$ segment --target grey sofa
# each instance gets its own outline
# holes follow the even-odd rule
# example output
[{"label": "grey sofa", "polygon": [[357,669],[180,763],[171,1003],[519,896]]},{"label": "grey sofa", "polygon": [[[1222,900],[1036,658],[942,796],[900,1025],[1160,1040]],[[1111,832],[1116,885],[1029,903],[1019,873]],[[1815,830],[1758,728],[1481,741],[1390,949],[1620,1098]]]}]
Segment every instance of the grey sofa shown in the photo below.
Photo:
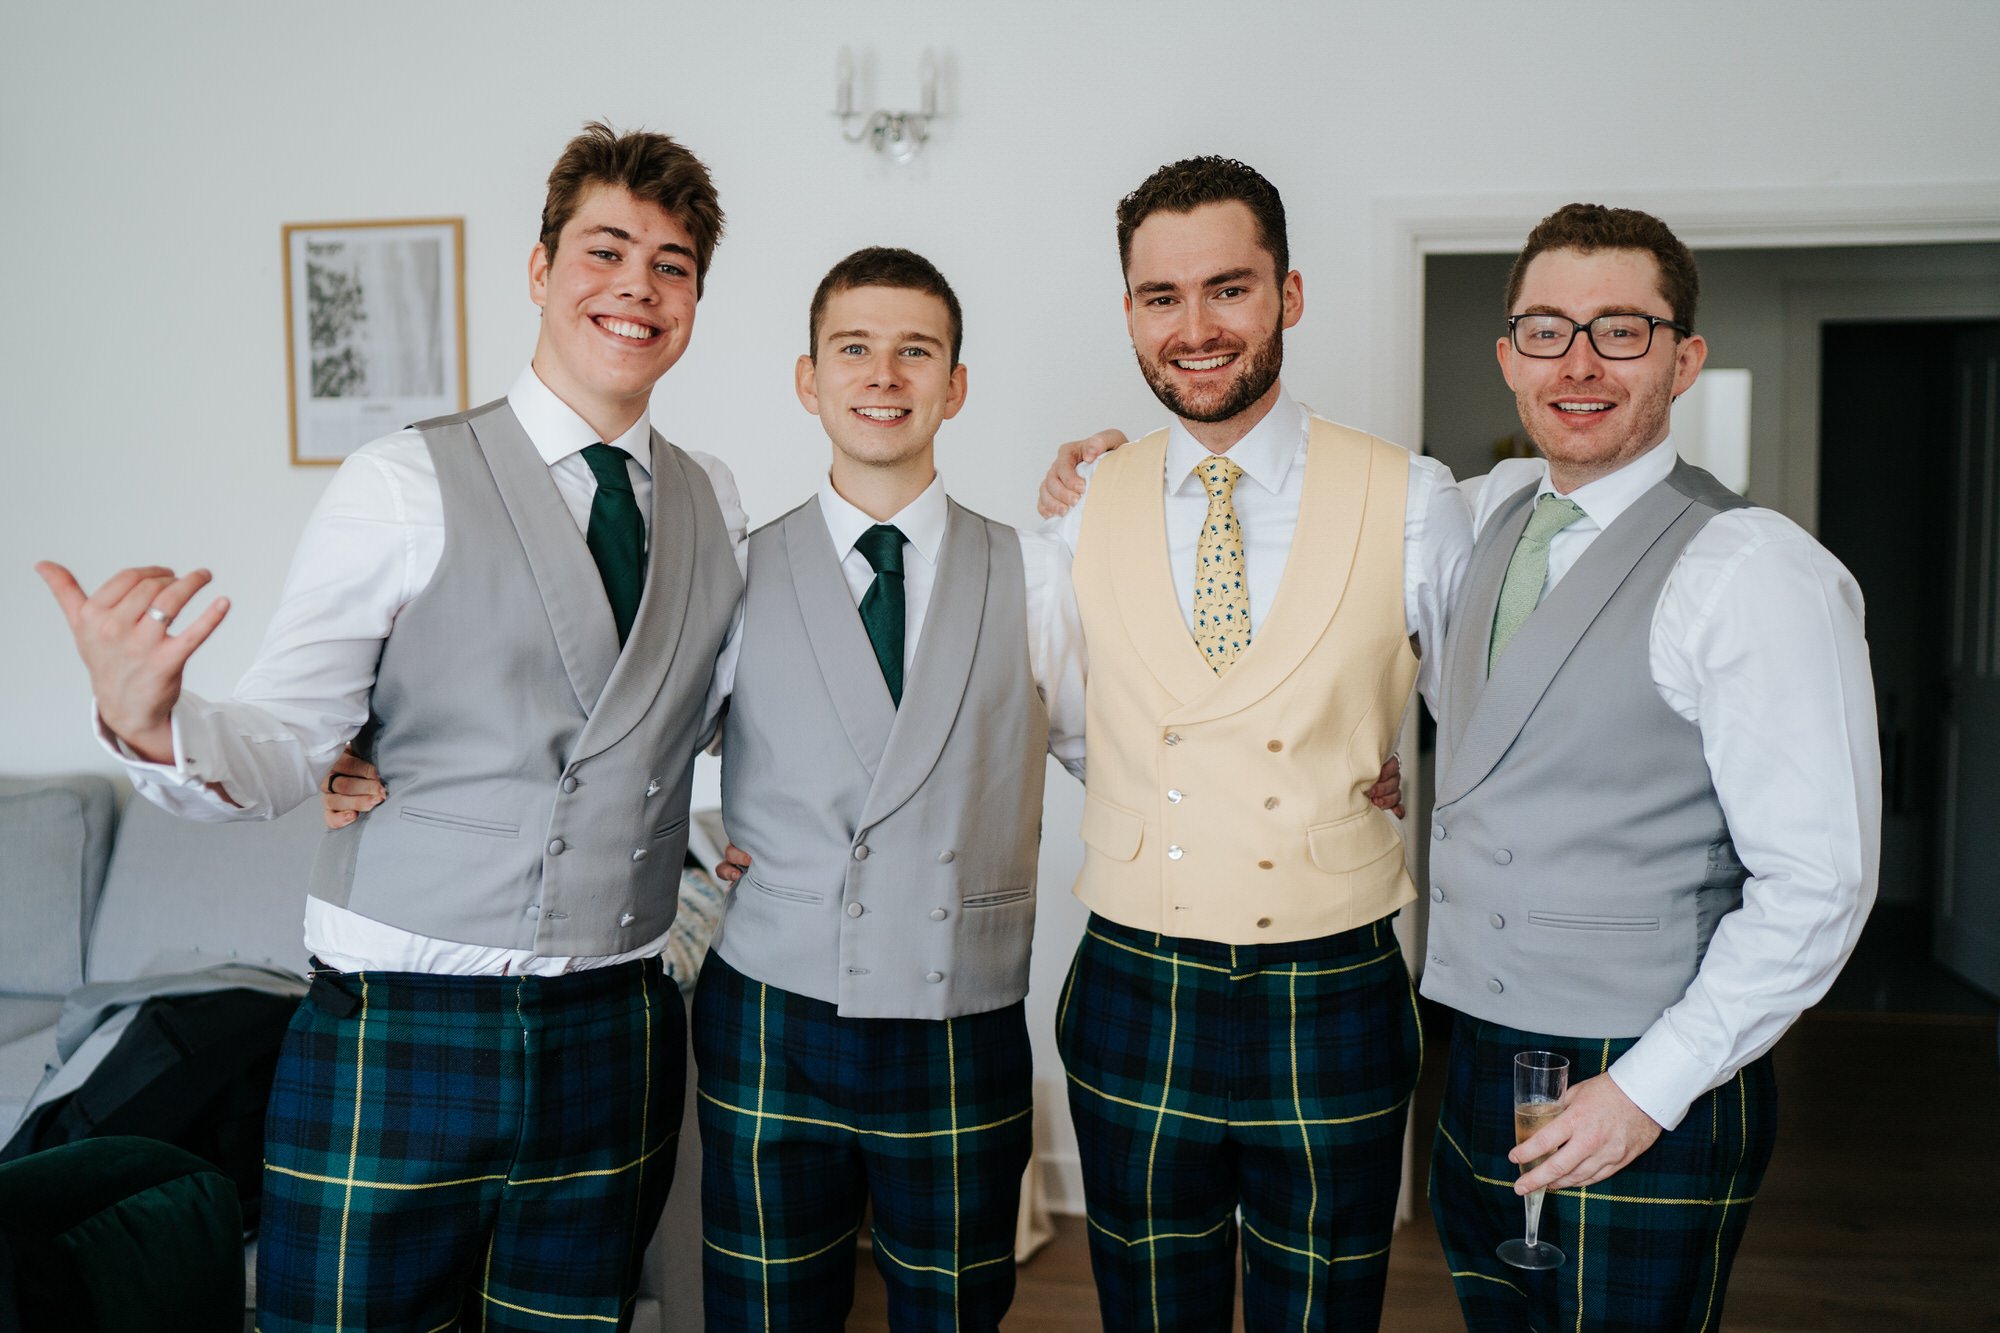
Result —
[{"label": "grey sofa", "polygon": [[[47,778],[0,778],[0,901],[7,915],[0,931],[0,1141],[7,1137],[55,1056],[55,1026],[65,994],[84,982],[123,981],[234,961],[260,963],[303,974],[306,962],[301,938],[306,875],[319,838],[319,810],[312,804],[275,821],[206,825],[179,820],[138,799],[120,805],[112,781],[93,774]],[[644,1333],[701,1328],[698,1152],[691,1094],[678,1151],[675,1185],[647,1260],[632,1328]],[[680,942],[680,955],[697,957],[706,940]],[[713,911],[698,911],[689,921],[712,919]]]}]

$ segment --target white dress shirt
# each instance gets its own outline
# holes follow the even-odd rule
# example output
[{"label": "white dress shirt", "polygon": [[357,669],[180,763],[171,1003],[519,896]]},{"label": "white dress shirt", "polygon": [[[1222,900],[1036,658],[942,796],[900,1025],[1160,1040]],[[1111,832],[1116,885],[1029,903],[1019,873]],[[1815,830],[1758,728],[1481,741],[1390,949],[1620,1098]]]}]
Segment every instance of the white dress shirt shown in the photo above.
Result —
[{"label": "white dress shirt", "polygon": [[[1079,781],[1084,777],[1085,671],[1084,639],[1070,575],[1070,552],[1063,544],[1048,534],[1019,533],[1026,589],[1027,650],[1034,682],[1048,712],[1050,753]],[[914,661],[935,580],[948,514],[942,481],[935,477],[928,488],[887,522],[903,532],[905,613],[904,658],[906,680]],[[828,479],[819,488],[819,504],[857,608],[875,577],[874,570],[854,543],[878,521],[840,496]]]},{"label": "white dress shirt", "polygon": [[[1684,549],[1662,589],[1650,632],[1650,674],[1662,701],[1701,730],[1703,750],[1738,855],[1749,871],[1741,909],[1721,919],[1693,984],[1608,1071],[1621,1090],[1662,1127],[1675,1128],[1692,1101],[1771,1048],[1800,1013],[1823,996],[1856,943],[1876,891],[1880,837],[1880,768],[1872,683],[1859,586],[1839,562],[1792,521],[1767,508],[1724,511],[1708,522]],[[1611,522],[1672,471],[1677,455],[1668,440],[1633,462],[1568,494],[1586,514],[1552,538],[1545,597]],[[1534,484],[1538,495],[1552,490],[1544,461],[1509,460],[1464,485],[1479,532],[1506,497]]]},{"label": "white dress shirt", "polygon": [[[138,760],[97,722],[100,741],[123,762],[138,793],[176,815],[203,821],[274,817],[317,795],[320,778],[366,720],[380,652],[399,612],[427,588],[445,547],[443,500],[431,457],[419,431],[406,429],[363,446],[341,465],[306,523],[280,601],[256,657],[231,698],[213,703],[185,690],[172,713],[175,762],[158,766]],[[307,949],[335,968],[485,975],[513,972],[546,975],[658,954],[663,940],[612,958],[553,957],[419,936],[308,896],[304,935]],[[548,389],[529,366],[514,382],[506,397],[582,534],[586,526],[597,483],[580,450],[600,439],[587,423]],[[648,413],[612,443],[626,452],[638,508],[650,536],[652,454]],[[719,459],[691,452],[713,485],[740,568],[747,522],[733,477]],[[740,607],[716,674],[732,667],[740,623]]]},{"label": "white dress shirt", "polygon": [[[1269,413],[1223,454],[1244,470],[1232,498],[1243,538],[1253,640],[1278,591],[1298,521],[1310,424],[1309,412],[1281,389]],[[1417,643],[1420,659],[1417,686],[1437,713],[1445,627],[1471,548],[1471,525],[1465,502],[1448,468],[1434,459],[1414,454],[1410,460],[1404,531],[1404,597],[1407,631]],[[1192,634],[1195,551],[1208,507],[1207,493],[1194,468],[1214,455],[1176,420],[1170,425],[1164,468],[1164,513],[1170,564],[1180,607]],[[1074,553],[1087,495],[1066,513],[1044,525]],[[1096,465],[1088,464],[1079,470],[1087,479]]]}]

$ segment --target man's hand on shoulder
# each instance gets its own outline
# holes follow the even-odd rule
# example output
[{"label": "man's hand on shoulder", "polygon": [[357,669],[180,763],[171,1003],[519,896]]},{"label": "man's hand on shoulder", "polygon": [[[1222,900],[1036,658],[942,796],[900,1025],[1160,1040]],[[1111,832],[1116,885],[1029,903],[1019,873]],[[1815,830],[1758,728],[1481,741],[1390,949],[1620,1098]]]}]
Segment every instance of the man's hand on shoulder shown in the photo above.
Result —
[{"label": "man's hand on shoulder", "polygon": [[1539,1132],[1512,1150],[1508,1158],[1518,1165],[1548,1154],[1547,1160],[1516,1182],[1516,1193],[1523,1196],[1539,1188],[1575,1188],[1598,1183],[1621,1170],[1656,1141],[1663,1129],[1632,1101],[1607,1073],[1573,1086],[1565,1097],[1563,1111]]},{"label": "man's hand on shoulder", "polygon": [[87,597],[68,568],[45,560],[34,567],[59,604],[88,672],[102,725],[143,760],[161,765],[174,762],[171,713],[180,696],[185,663],[221,622],[230,607],[227,598],[218,597],[178,634],[169,631],[174,620],[212,576],[202,568],[180,576],[163,566],[137,567],[119,571]]},{"label": "man's hand on shoulder", "polygon": [[1038,513],[1044,518],[1055,518],[1065,513],[1083,498],[1086,486],[1077,469],[1128,442],[1126,436],[1115,428],[1107,428],[1081,440],[1066,442],[1058,448],[1056,457],[1044,479],[1037,503]]}]

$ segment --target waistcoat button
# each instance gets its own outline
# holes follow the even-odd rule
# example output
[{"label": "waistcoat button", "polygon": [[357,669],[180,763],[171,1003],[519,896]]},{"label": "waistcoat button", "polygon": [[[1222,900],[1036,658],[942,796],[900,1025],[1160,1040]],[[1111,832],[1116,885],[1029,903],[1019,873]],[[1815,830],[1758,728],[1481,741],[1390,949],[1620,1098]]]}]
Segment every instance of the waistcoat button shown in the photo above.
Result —
[{"label": "waistcoat button", "polygon": [[548,854],[552,856],[562,854],[566,849],[566,842],[559,837],[550,840],[546,849]]},{"label": "waistcoat button", "polygon": [[566,794],[572,793],[577,789],[578,783],[574,776],[564,776],[561,781],[560,786],[562,791]]},{"label": "waistcoat button", "polygon": [[1493,857],[1494,860],[1497,864],[1504,865],[1510,864],[1513,858],[1511,851],[1507,849],[1503,848],[1495,851]]},{"label": "waistcoat button", "polygon": [[1168,847],[1167,854],[1169,859],[1177,861],[1183,858],[1185,853],[1183,848],[1176,844]]},{"label": "waistcoat button", "polygon": [[1445,825],[1440,824],[1435,824],[1433,830],[1433,839],[1441,841],[1447,837]]},{"label": "waistcoat button", "polygon": [[648,857],[648,851],[644,848],[634,849],[631,855],[631,860],[635,863],[642,862]]},{"label": "waistcoat button", "polygon": [[1274,863],[1269,860],[1260,860],[1256,863],[1260,869],[1268,870],[1274,868]]},{"label": "waistcoat button", "polygon": [[645,796],[650,798],[658,794],[661,789],[661,784],[657,778],[650,779],[645,790]]},{"label": "waistcoat button", "polygon": [[948,914],[946,910],[942,908],[934,908],[929,914],[931,921],[942,921],[946,919]]},{"label": "waistcoat button", "polygon": [[1495,929],[1503,929],[1505,924],[1505,919],[1501,914],[1495,913],[1489,916],[1489,923]]},{"label": "waistcoat button", "polygon": [[1256,924],[1258,928],[1268,928],[1271,924],[1271,919],[1267,917],[1262,917],[1257,920]]},{"label": "waistcoat button", "polygon": [[932,971],[927,973],[925,978],[927,982],[934,984],[940,983],[943,979],[943,973],[936,971]]},{"label": "waistcoat button", "polygon": [[1263,804],[1266,810],[1272,810],[1277,809],[1280,803],[1279,798],[1272,796],[1266,798]]},{"label": "waistcoat button", "polygon": [[1177,789],[1170,789],[1166,794],[1168,802],[1178,804],[1183,800],[1183,793]]},{"label": "waistcoat button", "polygon": [[955,858],[955,852],[949,849],[946,849],[940,853],[937,859],[939,864],[949,864],[953,862]]},{"label": "waistcoat button", "polygon": [[1496,995],[1504,992],[1504,985],[1498,978],[1488,980],[1487,985],[1488,990]]},{"label": "waistcoat button", "polygon": [[1267,749],[1271,752],[1280,752],[1283,748],[1283,742],[1277,739],[1273,739],[1267,742]]},{"label": "waistcoat button", "polygon": [[852,902],[847,904],[845,909],[847,917],[854,918],[858,918],[863,914],[864,910],[863,905],[857,902]]},{"label": "waistcoat button", "polygon": [[865,861],[869,855],[869,848],[864,844],[854,847],[852,854],[854,861]]},{"label": "waistcoat button", "polygon": [[1434,902],[1441,902],[1445,901],[1445,893],[1442,888],[1434,885],[1432,889],[1432,898]]},{"label": "waistcoat button", "polygon": [[1167,732],[1164,738],[1164,743],[1169,746],[1176,746],[1181,743],[1181,736],[1176,732]]}]

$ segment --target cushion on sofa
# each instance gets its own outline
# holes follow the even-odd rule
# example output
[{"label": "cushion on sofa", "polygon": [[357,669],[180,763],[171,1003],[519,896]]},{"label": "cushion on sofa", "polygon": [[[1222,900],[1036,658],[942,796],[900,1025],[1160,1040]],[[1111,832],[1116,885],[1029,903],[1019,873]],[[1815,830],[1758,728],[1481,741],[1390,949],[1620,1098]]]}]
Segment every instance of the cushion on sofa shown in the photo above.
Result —
[{"label": "cushion on sofa", "polygon": [[0,991],[59,998],[83,980],[85,951],[110,849],[116,810],[115,791],[107,778],[88,774],[46,778],[0,778],[0,847],[7,849],[0,871],[5,883],[0,895],[7,905],[7,927],[0,934]]},{"label": "cushion on sofa", "polygon": [[87,954],[87,981],[123,980],[146,974],[188,970],[231,959],[262,963],[299,974],[307,966],[301,930],[308,877],[322,831],[319,803],[311,802],[274,821],[203,824],[177,818],[138,798],[126,802]]}]

